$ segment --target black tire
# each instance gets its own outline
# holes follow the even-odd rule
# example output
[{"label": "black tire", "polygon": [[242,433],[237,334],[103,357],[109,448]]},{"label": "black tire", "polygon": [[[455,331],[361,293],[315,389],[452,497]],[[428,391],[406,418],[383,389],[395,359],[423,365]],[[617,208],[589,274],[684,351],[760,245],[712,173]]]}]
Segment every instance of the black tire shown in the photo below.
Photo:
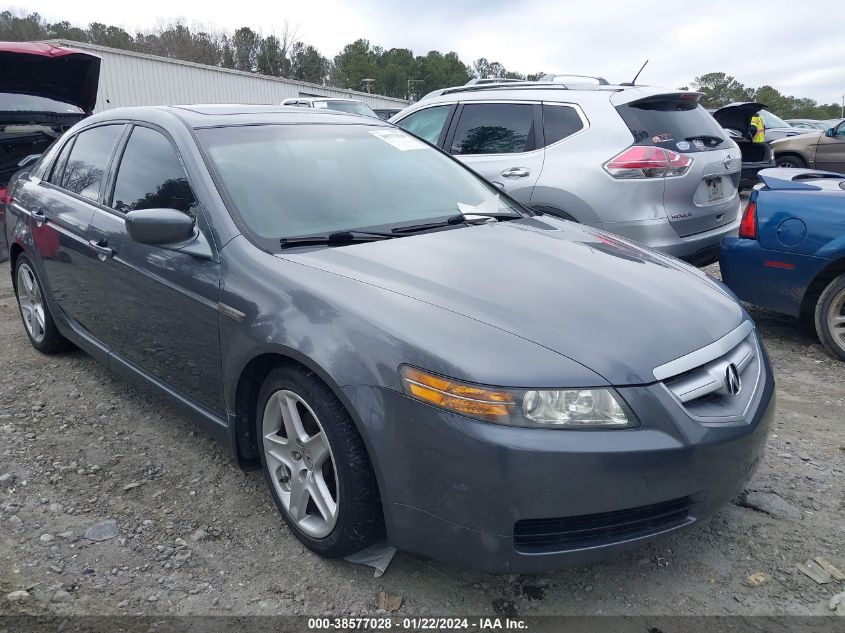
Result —
[{"label": "black tire", "polygon": [[[30,259],[25,255],[20,255],[15,262],[14,280],[13,284],[25,333],[35,349],[45,354],[55,354],[66,350],[71,346],[70,342],[60,333],[50,312],[49,305],[44,294],[43,285]],[[37,290],[40,296],[44,321],[43,328],[43,336],[33,334],[27,324],[21,297],[21,291],[19,287],[19,280],[22,269],[26,272],[31,274],[37,284]]]},{"label": "black tire", "polygon": [[[382,510],[376,479],[365,446],[347,410],[323,381],[312,372],[293,365],[285,365],[272,370],[264,381],[258,400],[256,411],[256,435],[261,463],[269,489],[282,517],[296,537],[307,547],[316,553],[329,558],[340,558],[361,550],[383,539],[385,534]],[[266,455],[263,428],[264,413],[270,398],[281,391],[290,391],[302,398],[313,411],[330,446],[330,454],[337,480],[337,518],[331,533],[321,538],[315,538],[303,531],[290,515],[278,493]]]},{"label": "black tire", "polygon": [[794,168],[807,168],[807,163],[803,158],[794,154],[787,154],[776,157],[776,163],[777,167]]},{"label": "black tire", "polygon": [[[838,335],[833,330],[831,320],[837,316],[845,318],[845,274],[841,274],[830,282],[822,293],[816,305],[814,321],[817,335],[821,343],[830,354],[840,360],[845,361],[845,329],[840,329]],[[845,328],[845,323],[841,325]]]}]

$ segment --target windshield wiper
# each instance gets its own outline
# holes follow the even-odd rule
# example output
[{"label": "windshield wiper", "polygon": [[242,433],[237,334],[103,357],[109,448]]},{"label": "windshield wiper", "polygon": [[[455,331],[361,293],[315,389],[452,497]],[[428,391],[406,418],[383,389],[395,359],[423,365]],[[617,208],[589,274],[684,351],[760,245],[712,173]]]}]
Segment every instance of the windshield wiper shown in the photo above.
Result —
[{"label": "windshield wiper", "polygon": [[396,235],[389,233],[351,230],[353,231],[345,231],[335,232],[323,235],[310,235],[285,238],[280,238],[280,247],[284,249],[296,246],[317,245],[336,245],[367,242],[396,238]]},{"label": "windshield wiper", "polygon": [[703,135],[694,136],[688,137],[684,140],[689,141],[693,141],[697,140],[708,143],[712,146],[717,146],[723,143],[725,139],[712,135],[703,134]]},{"label": "windshield wiper", "polygon": [[431,229],[439,228],[461,224],[472,224],[485,223],[491,220],[517,219],[525,216],[516,214],[500,213],[474,213],[470,214],[458,214],[448,217],[446,220],[442,221],[399,227],[392,229],[392,233],[399,234],[413,233]]}]

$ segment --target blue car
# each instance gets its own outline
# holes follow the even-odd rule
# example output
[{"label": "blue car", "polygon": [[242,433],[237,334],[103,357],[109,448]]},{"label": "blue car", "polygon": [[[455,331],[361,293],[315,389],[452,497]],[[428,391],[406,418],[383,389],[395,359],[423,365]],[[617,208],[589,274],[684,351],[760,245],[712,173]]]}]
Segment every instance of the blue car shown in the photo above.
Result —
[{"label": "blue car", "polygon": [[845,175],[816,169],[764,169],[759,174],[762,184],[756,186],[751,195],[740,225],[738,237],[724,238],[720,261],[723,280],[740,299],[761,307],[814,322],[820,342],[835,357],[845,361]]}]

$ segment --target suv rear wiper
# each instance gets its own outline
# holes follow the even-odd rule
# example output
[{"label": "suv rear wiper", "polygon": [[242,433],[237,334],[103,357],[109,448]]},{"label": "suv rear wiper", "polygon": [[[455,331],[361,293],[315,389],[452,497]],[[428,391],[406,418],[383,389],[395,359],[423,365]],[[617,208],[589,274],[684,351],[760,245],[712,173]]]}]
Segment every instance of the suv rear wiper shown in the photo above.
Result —
[{"label": "suv rear wiper", "polygon": [[280,238],[280,247],[284,249],[296,246],[315,245],[335,245],[356,243],[376,241],[395,238],[396,235],[389,233],[362,231],[358,231],[352,230],[335,232],[324,235],[310,235],[285,238]]},{"label": "suv rear wiper", "polygon": [[685,139],[687,141],[693,141],[698,140],[704,142],[709,142],[713,146],[717,146],[723,143],[725,139],[712,135],[703,134],[703,135],[692,136]]},{"label": "suv rear wiper", "polygon": [[525,216],[517,214],[499,213],[473,213],[471,214],[457,214],[449,217],[443,221],[393,228],[391,233],[398,234],[414,233],[426,230],[461,224],[472,224],[489,222],[491,220],[517,219]]}]

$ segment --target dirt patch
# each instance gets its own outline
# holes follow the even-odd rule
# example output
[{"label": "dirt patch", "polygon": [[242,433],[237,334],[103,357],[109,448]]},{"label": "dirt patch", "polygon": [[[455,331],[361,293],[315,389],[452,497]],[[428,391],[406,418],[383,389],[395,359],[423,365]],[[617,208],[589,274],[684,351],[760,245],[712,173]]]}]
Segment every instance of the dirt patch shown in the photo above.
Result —
[{"label": "dirt patch", "polygon": [[756,503],[770,502],[773,514],[734,504],[723,509],[711,522],[597,565],[528,577],[484,575],[399,553],[383,578],[375,579],[370,568],[320,559],[303,548],[287,531],[271,501],[260,473],[242,473],[232,461],[226,447],[209,437],[164,398],[125,382],[79,350],[50,358],[33,351],[25,337],[11,289],[8,264],[0,265],[0,612],[75,614],[375,614],[378,591],[405,596],[399,615],[452,614],[826,614],[830,598],[845,589],[839,580],[819,586],[795,566],[820,555],[840,568],[845,567],[845,413],[845,365],[830,358],[815,339],[800,331],[792,319],[753,310],[775,369],[778,386],[778,411],[765,459],[747,489]]}]

